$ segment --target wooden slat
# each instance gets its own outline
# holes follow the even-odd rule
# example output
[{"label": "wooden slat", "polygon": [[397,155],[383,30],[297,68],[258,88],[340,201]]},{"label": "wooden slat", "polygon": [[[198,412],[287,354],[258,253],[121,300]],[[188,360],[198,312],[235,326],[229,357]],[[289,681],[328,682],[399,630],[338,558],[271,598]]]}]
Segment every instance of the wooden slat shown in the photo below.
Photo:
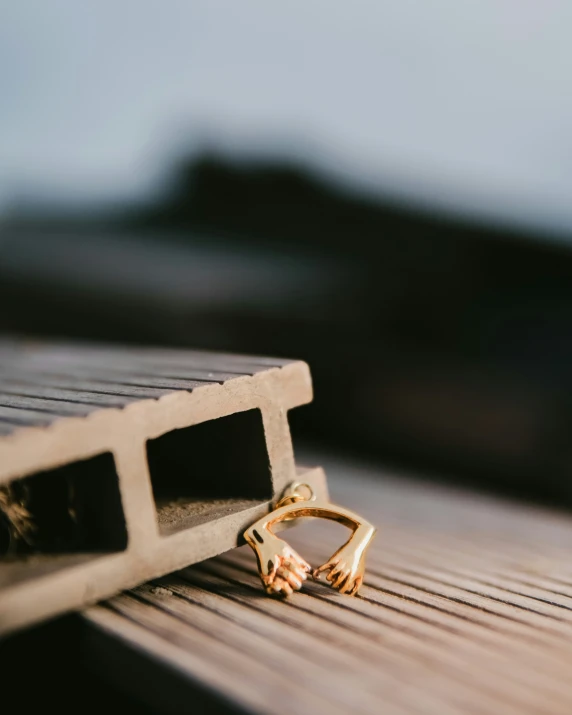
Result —
[{"label": "wooden slat", "polygon": [[67,365],[42,363],[22,364],[14,366],[8,366],[8,370],[0,372],[3,377],[24,376],[31,373],[35,375],[40,374],[65,375],[69,374],[93,379],[108,378],[118,379],[124,376],[131,378],[136,378],[144,383],[147,378],[166,378],[172,380],[191,380],[206,383],[221,383],[246,373],[232,373],[213,370],[177,367],[159,366],[135,366],[127,364],[121,365],[105,365],[73,364]]},{"label": "wooden slat", "polygon": [[120,387],[131,386],[144,388],[174,391],[181,390],[191,391],[197,387],[212,384],[217,381],[156,377],[148,375],[142,375],[135,373],[123,374],[75,368],[73,371],[55,370],[51,372],[46,370],[30,375],[15,372],[6,379],[16,382],[33,381],[39,384],[46,384],[49,379],[56,379],[61,383],[70,379],[84,387],[87,383],[92,381],[109,386],[107,389],[114,390],[116,386]]},{"label": "wooden slat", "polygon": [[84,416],[102,406],[91,402],[70,401],[65,399],[46,398],[35,396],[29,396],[15,395],[11,393],[0,393],[0,406],[5,407],[23,409],[44,412],[54,415],[61,416],[73,415],[74,416]]},{"label": "wooden slat", "polygon": [[[47,344],[17,340],[0,342],[0,485],[2,489],[2,550],[0,568],[0,635],[82,606],[234,547],[247,524],[263,515],[299,473],[294,460],[286,414],[288,410],[311,401],[312,389],[308,366],[299,362],[189,351],[169,351],[109,346]],[[77,492],[94,513],[106,515],[101,528],[91,528],[91,517],[78,506],[77,529],[67,528]],[[323,471],[316,468],[303,472],[318,494],[327,494]],[[11,484],[23,479],[30,508],[15,508],[20,490]],[[43,513],[49,488],[54,487],[54,525]],[[33,545],[22,537],[18,518],[34,533]],[[89,534],[79,545],[74,533]],[[85,558],[76,559],[78,549],[86,548]],[[166,435],[171,447],[155,440]],[[174,470],[181,479],[169,481]],[[208,479],[208,499],[202,483]],[[171,448],[178,454],[173,462]]]},{"label": "wooden slat", "polygon": [[113,346],[100,346],[93,344],[83,347],[74,344],[70,345],[60,344],[55,345],[5,341],[0,347],[0,360],[5,363],[11,361],[26,365],[49,364],[72,365],[77,364],[108,367],[113,366],[168,366],[175,369],[187,369],[189,365],[198,370],[226,372],[236,374],[253,374],[274,367],[282,367],[292,362],[286,359],[224,354],[204,351]]},{"label": "wooden slat", "polygon": [[32,426],[47,425],[63,415],[34,410],[5,406],[0,406],[0,420],[4,425],[9,425],[13,428],[20,426]]},{"label": "wooden slat", "polygon": [[[155,399],[170,391],[181,390],[192,391],[198,387],[216,383],[221,384],[242,376],[250,376],[287,365],[292,361],[273,358],[220,354],[203,351],[77,345],[39,343],[6,339],[0,342],[0,434],[8,434],[19,426],[35,426],[46,425],[62,416],[85,416],[102,407],[121,407],[129,403],[130,399]],[[90,390],[99,394],[116,396],[108,399],[87,395]],[[61,388],[61,392],[54,392],[48,388]],[[72,396],[69,391],[74,389],[79,393]]]},{"label": "wooden slat", "polygon": [[123,395],[143,399],[156,399],[172,391],[170,387],[142,387],[138,385],[130,385],[117,382],[107,382],[95,380],[88,380],[67,375],[48,375],[43,374],[35,376],[29,376],[0,380],[1,386],[8,385],[12,387],[23,386],[32,390],[36,388],[40,390],[50,387],[57,390],[62,389],[72,392],[80,392],[87,391],[91,394],[114,395]]},{"label": "wooden slat", "polygon": [[83,386],[88,381],[94,381],[108,385],[130,386],[175,390],[186,390],[191,391],[197,387],[218,382],[214,380],[206,380],[168,377],[161,376],[145,375],[133,372],[129,373],[116,373],[112,371],[94,370],[87,368],[75,368],[68,370],[60,368],[52,371],[47,369],[30,374],[15,371],[8,376],[2,375],[1,379],[5,381],[18,382],[28,382],[33,381],[39,384],[46,384],[46,379],[54,378],[61,381],[72,379]]},{"label": "wooden slat", "polygon": [[[328,470],[333,498],[362,513],[381,528],[371,550],[366,583],[358,598],[343,597],[320,583],[310,583],[287,601],[269,599],[262,593],[252,552],[245,547],[141,587],[86,612],[83,617],[96,631],[105,633],[110,650],[118,638],[140,654],[167,662],[182,682],[207,685],[248,710],[272,713],[358,712],[373,713],[494,713],[499,715],[549,713],[568,715],[572,710],[572,519],[566,515],[394,477],[353,465],[333,462]],[[286,539],[315,566],[325,560],[345,536],[341,529],[317,520],[288,531]],[[209,649],[217,647],[224,651],[224,670]],[[291,682],[292,698],[284,695],[285,682]],[[201,672],[194,663],[201,658]]]},{"label": "wooden slat", "polygon": [[0,401],[9,396],[23,397],[56,401],[111,407],[122,407],[138,398],[134,395],[130,396],[103,394],[80,389],[74,390],[62,388],[44,387],[33,385],[28,385],[12,382],[4,384],[0,382]]}]

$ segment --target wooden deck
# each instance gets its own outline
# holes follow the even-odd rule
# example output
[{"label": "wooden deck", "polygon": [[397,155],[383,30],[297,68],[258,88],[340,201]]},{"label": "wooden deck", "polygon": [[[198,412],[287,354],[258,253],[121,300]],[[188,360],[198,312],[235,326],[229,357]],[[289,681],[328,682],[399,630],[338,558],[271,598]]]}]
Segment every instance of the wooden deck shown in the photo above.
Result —
[{"label": "wooden deck", "polygon": [[[357,598],[345,597],[318,583],[310,583],[286,602],[263,596],[252,553],[247,546],[130,591],[83,612],[90,636],[87,652],[97,669],[164,712],[181,712],[181,704],[208,702],[222,708],[264,713],[365,713],[442,715],[465,713],[524,715],[542,713],[570,715],[572,707],[572,516],[386,474],[379,471],[320,457],[316,459],[326,466],[333,500],[361,513],[380,528],[371,550],[365,585]],[[344,541],[344,528],[316,520],[286,532],[286,539],[314,565],[320,564]]]}]

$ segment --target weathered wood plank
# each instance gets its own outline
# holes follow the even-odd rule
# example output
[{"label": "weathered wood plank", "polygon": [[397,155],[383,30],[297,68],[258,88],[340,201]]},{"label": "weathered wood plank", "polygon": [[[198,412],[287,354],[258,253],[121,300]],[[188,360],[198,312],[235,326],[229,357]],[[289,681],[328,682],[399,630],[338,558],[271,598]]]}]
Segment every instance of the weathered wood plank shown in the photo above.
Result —
[{"label": "weathered wood plank", "polygon": [[196,388],[211,384],[221,384],[211,380],[193,380],[173,378],[155,377],[133,373],[125,373],[119,374],[108,372],[95,372],[91,370],[74,368],[73,370],[67,371],[55,370],[51,372],[46,370],[31,374],[15,372],[4,379],[16,381],[32,381],[43,384],[51,380],[57,381],[61,384],[66,381],[73,380],[77,384],[84,386],[91,382],[107,386],[108,390],[125,387],[136,387],[171,391],[176,390],[192,391]]},{"label": "weathered wood plank", "polygon": [[[287,410],[310,401],[312,394],[308,367],[302,362],[263,360],[206,353],[143,350],[117,347],[56,345],[22,341],[0,343],[0,634],[81,606],[235,546],[247,525],[264,514],[297,475],[287,419]],[[326,494],[325,478],[320,468],[303,472],[319,494]]]},{"label": "weathered wood plank", "polygon": [[14,429],[20,426],[44,426],[49,424],[63,415],[28,409],[6,406],[0,406],[0,420],[5,424],[9,425]]},{"label": "weathered wood plank", "polygon": [[3,377],[18,376],[41,373],[56,375],[74,375],[80,377],[90,377],[94,379],[107,378],[119,379],[124,376],[144,381],[148,378],[162,377],[172,380],[192,380],[203,383],[221,383],[248,373],[233,373],[214,370],[177,367],[153,366],[144,367],[130,364],[118,365],[111,364],[106,366],[72,363],[68,365],[56,364],[42,361],[37,363],[25,364],[21,363],[13,366],[0,366],[0,373]]},{"label": "weathered wood plank", "polygon": [[[133,397],[140,399],[157,399],[172,391],[172,387],[143,387],[136,385],[128,385],[121,382],[108,382],[93,380],[88,380],[67,375],[48,375],[42,374],[13,377],[0,381],[1,385],[22,386],[29,390],[38,389],[63,389],[72,392],[85,392],[96,395],[115,395]],[[200,386],[200,382],[194,386]]]},{"label": "weathered wood plank", "polygon": [[129,396],[102,394],[79,389],[73,390],[63,388],[45,387],[33,385],[29,385],[13,382],[4,382],[0,381],[0,401],[8,396],[12,396],[44,399],[69,403],[76,403],[109,407],[121,407],[134,401],[138,398],[135,395]]},{"label": "weathered wood plank", "polygon": [[0,360],[4,363],[11,361],[26,365],[35,366],[39,364],[66,365],[70,366],[76,364],[89,365],[93,368],[100,367],[128,367],[139,366],[156,367],[185,370],[191,366],[196,370],[225,372],[236,374],[253,374],[275,367],[283,367],[293,360],[226,354],[204,351],[153,348],[145,347],[104,346],[92,345],[87,346],[41,343],[17,343],[5,342],[0,348]]},{"label": "weathered wood plank", "polygon": [[[90,402],[72,401],[64,399],[44,398],[45,397],[15,395],[12,393],[0,392],[0,407],[14,408],[44,412],[57,416],[65,416],[69,415],[80,416],[85,416],[101,406],[96,403]],[[121,406],[127,403],[123,402]]]}]

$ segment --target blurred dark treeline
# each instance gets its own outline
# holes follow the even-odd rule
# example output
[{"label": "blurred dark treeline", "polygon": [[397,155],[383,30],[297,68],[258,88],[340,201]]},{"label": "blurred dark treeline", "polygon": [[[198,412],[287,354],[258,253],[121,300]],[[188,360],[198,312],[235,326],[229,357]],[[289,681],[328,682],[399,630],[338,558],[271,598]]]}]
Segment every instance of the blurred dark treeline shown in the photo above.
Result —
[{"label": "blurred dark treeline", "polygon": [[180,164],[164,197],[152,204],[91,221],[61,218],[6,221],[0,239],[0,330],[63,337],[196,347],[304,358],[311,364],[317,396],[313,405],[291,414],[297,440],[317,440],[340,449],[355,450],[392,463],[521,496],[572,506],[570,429],[572,422],[572,250],[545,235],[520,233],[366,197],[289,164],[235,162],[209,154]]}]

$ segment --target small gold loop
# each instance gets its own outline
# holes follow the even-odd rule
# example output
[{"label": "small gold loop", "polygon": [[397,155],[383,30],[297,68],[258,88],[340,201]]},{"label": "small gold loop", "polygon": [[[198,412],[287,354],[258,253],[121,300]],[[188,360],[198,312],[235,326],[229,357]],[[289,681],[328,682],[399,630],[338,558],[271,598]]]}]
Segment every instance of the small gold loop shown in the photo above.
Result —
[{"label": "small gold loop", "polygon": [[[276,504],[275,508],[277,509],[287,505],[296,503],[302,501],[315,501],[316,497],[312,488],[309,484],[300,482],[294,482],[286,490],[284,495],[282,497]],[[309,494],[307,497],[303,496],[298,490],[305,487]]]},{"label": "small gold loop", "polygon": [[[315,501],[316,497],[312,488],[308,483],[302,482],[295,482],[287,489],[287,493],[297,496],[300,496],[302,500],[309,501]],[[304,488],[308,491],[308,496],[304,497],[300,492],[300,488]]]},{"label": "small gold loop", "polygon": [[278,509],[284,506],[299,502],[300,501],[304,501],[303,497],[299,495],[284,495],[276,504],[275,509]]}]

